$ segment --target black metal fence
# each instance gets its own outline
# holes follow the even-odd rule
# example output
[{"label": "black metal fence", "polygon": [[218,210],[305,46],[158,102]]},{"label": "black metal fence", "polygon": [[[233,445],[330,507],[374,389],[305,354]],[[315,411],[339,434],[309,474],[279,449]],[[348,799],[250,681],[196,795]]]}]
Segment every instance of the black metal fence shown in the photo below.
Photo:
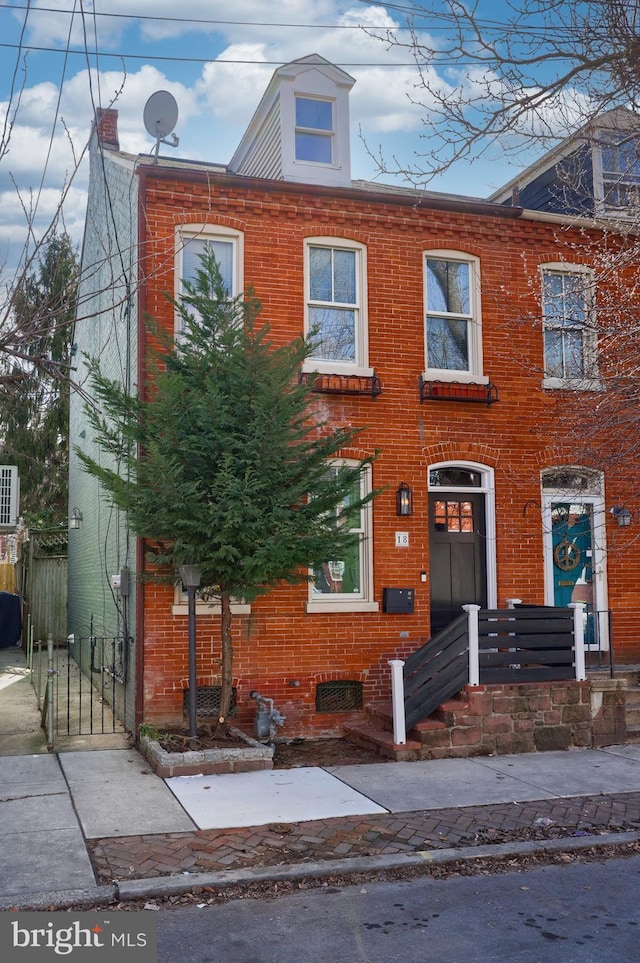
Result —
[{"label": "black metal fence", "polygon": [[50,638],[48,644],[35,646],[32,657],[32,676],[47,733],[50,748],[54,748],[56,737],[101,735],[126,732],[121,721],[126,718],[126,687],[122,684],[126,677],[127,659],[132,640],[120,637],[69,637],[66,644],[54,644]]}]

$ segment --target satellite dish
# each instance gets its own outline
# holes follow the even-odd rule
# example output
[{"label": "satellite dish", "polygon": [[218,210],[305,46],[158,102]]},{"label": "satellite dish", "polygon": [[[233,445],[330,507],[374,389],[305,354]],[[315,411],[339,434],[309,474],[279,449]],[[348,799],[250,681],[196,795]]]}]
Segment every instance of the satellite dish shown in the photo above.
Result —
[{"label": "satellite dish", "polygon": [[[178,108],[176,100],[170,92],[161,89],[150,96],[145,106],[143,116],[145,128],[150,135],[156,139],[155,155],[157,159],[161,142],[177,148],[180,140],[173,132],[178,120]],[[171,134],[171,140],[165,139]]]}]

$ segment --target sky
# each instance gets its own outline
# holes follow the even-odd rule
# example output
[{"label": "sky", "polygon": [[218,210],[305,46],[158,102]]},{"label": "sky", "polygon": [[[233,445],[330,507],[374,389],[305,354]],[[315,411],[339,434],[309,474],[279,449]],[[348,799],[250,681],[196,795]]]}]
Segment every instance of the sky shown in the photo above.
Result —
[{"label": "sky", "polygon": [[[121,150],[148,153],[156,146],[142,123],[145,103],[156,90],[168,90],[178,102],[177,149],[163,145],[161,152],[173,157],[228,163],[276,67],[315,52],[343,68],[357,80],[350,97],[352,136],[352,177],[390,182],[392,177],[381,175],[371,154],[410,163],[416,150],[423,151],[421,109],[410,102],[419,78],[409,51],[388,46],[381,38],[390,29],[403,39],[409,36],[401,4],[370,3],[363,0],[234,0],[97,0],[18,0],[0,3],[0,120],[6,138],[11,123],[8,153],[0,157],[0,262],[10,270],[16,247],[26,237],[25,210],[33,210],[36,229],[52,220],[65,184],[64,224],[74,241],[80,244],[85,214],[88,165],[83,161],[69,186],[69,179],[86,147],[95,106],[117,107]],[[494,155],[490,161],[458,166],[429,185],[429,189],[484,197],[513,177],[514,169]],[[443,86],[457,81],[452,68],[442,79]],[[423,19],[419,29],[437,31],[438,26]],[[495,13],[497,0],[479,0]]]}]

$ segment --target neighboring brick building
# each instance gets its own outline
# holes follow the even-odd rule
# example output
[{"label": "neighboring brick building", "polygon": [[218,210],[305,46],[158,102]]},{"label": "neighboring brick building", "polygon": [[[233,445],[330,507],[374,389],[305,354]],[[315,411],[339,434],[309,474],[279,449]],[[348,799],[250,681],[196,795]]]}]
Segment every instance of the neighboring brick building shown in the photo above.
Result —
[{"label": "neighboring brick building", "polygon": [[[234,294],[253,284],[275,339],[284,343],[319,322],[323,347],[311,367],[321,373],[313,400],[331,423],[366,426],[359,451],[341,453],[345,459],[380,449],[370,483],[384,490],[359,521],[363,539],[354,577],[333,564],[311,586],[281,587],[236,612],[234,627],[238,719],[248,721],[254,710],[250,690],[270,696],[288,719],[283,735],[336,733],[363,703],[389,697],[388,659],[412,652],[469,601],[495,608],[514,598],[537,604],[589,600],[588,639],[606,660],[613,631],[617,661],[640,662],[638,582],[640,559],[612,506],[639,516],[638,479],[577,458],[559,417],[564,406],[584,405],[585,420],[600,388],[588,290],[590,245],[600,230],[591,223],[475,199],[351,181],[349,163],[348,74],[314,56],[278,70],[229,166],[124,154],[118,150],[116,111],[101,112],[94,135],[79,314],[76,328],[78,383],[88,390],[84,352],[135,389],[143,370],[145,313],[173,330],[176,320],[165,293],[179,294],[181,278],[192,274],[198,249],[210,242]],[[69,631],[80,637],[106,633],[133,637],[122,677],[130,691],[127,725],[181,719],[187,678],[187,607],[182,590],[139,580],[145,550],[71,457],[69,506],[83,512],[82,528],[69,534]],[[198,686],[219,684],[219,630],[215,609],[198,604]],[[93,451],[79,393],[71,413],[71,442]],[[411,489],[412,514],[397,515],[404,485]],[[130,586],[113,587],[110,577],[124,570],[133,573]]]}]

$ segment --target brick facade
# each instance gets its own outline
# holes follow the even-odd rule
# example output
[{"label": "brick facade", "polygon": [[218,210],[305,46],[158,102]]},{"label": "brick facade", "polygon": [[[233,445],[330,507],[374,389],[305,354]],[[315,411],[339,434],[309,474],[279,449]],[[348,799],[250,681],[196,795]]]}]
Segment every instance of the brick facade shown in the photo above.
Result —
[{"label": "brick facade", "polygon": [[[142,160],[134,167],[105,154],[108,181],[118,189],[122,249],[137,248],[140,303],[133,302],[132,346],[141,334],[144,311],[173,331],[174,316],[165,294],[175,292],[176,231],[189,225],[229,228],[243,234],[245,286],[253,285],[276,342],[285,343],[302,333],[304,311],[304,240],[310,237],[336,237],[366,246],[369,361],[383,385],[380,396],[313,395],[312,404],[334,425],[366,426],[357,454],[381,451],[373,467],[373,486],[382,489],[373,506],[373,580],[378,612],[309,613],[306,608],[308,588],[283,586],[252,603],[251,613],[234,617],[235,672],[239,724],[248,726],[256,706],[248,695],[254,688],[269,696],[287,719],[282,736],[335,734],[359,713],[316,713],[315,690],[320,681],[351,680],[363,684],[364,704],[389,699],[389,659],[409,654],[430,637],[430,587],[427,477],[429,466],[446,462],[482,465],[495,479],[495,577],[497,605],[515,597],[536,605],[545,602],[543,537],[541,513],[541,471],[574,464],[570,437],[561,428],[565,408],[583,404],[586,419],[594,396],[542,389],[543,349],[539,300],[539,264],[575,260],[597,236],[595,229],[573,228],[508,209],[426,195],[359,188],[329,189],[198,170],[196,165],[158,165]],[[424,366],[424,251],[457,251],[480,259],[484,372],[497,388],[500,400],[492,405],[420,400],[419,383]],[[158,724],[181,719],[187,672],[187,614],[175,614],[173,589],[149,583],[137,590],[136,719]],[[640,662],[638,582],[640,563],[637,552],[625,551],[624,531],[607,515],[607,579],[617,661]],[[75,622],[86,624],[96,605],[101,617],[112,606],[104,585],[105,567],[90,563],[80,555],[71,573],[79,596],[89,587],[94,599],[74,602]],[[218,685],[220,648],[218,617],[198,611],[198,685]],[[631,478],[589,463],[584,468],[603,469],[606,505],[623,502],[637,515],[640,509]],[[384,587],[413,587],[416,607],[410,616],[384,613],[381,602]],[[395,511],[395,491],[402,480],[414,490],[414,515],[399,519]],[[502,733],[500,719],[518,712],[494,710],[495,740],[531,741],[531,728]],[[122,528],[117,552],[110,534],[110,563],[116,572],[125,562]],[[72,466],[72,500],[88,484]],[[409,547],[394,546],[398,529],[409,533]],[[108,213],[96,187],[89,206]],[[557,726],[567,725],[558,706],[539,711],[558,714]],[[73,414],[76,438],[82,427],[78,403]],[[141,565],[129,543],[125,564]],[[95,332],[82,345],[96,349],[101,336]],[[83,586],[82,569],[101,584]],[[134,351],[127,356],[130,374],[135,366]],[[123,313],[112,305],[112,320]]]},{"label": "brick facade", "polygon": [[[383,385],[380,397],[322,397],[316,402],[334,424],[367,425],[361,440],[363,451],[382,450],[373,470],[373,484],[386,490],[375,500],[373,542],[375,598],[381,600],[383,586],[415,587],[415,614],[402,616],[380,613],[306,614],[307,587],[281,588],[253,603],[251,615],[235,621],[235,669],[239,694],[239,720],[245,723],[254,709],[247,695],[254,687],[269,694],[287,718],[287,733],[327,733],[339,731],[344,716],[315,713],[314,694],[318,680],[349,679],[363,682],[366,702],[388,697],[388,659],[410,651],[429,636],[429,581],[421,582],[421,572],[428,572],[427,470],[430,463],[464,461],[484,464],[495,471],[498,602],[514,596],[539,604],[544,598],[541,520],[539,507],[541,470],[565,463],[556,461],[566,439],[555,435],[559,393],[541,391],[542,343],[540,325],[522,320],[540,313],[535,297],[539,263],[569,259],[579,232],[559,232],[556,225],[501,215],[442,210],[401,197],[359,196],[356,191],[324,192],[299,186],[216,177],[192,179],[146,169],[144,212],[150,245],[145,296],[147,309],[172,329],[173,316],[162,293],[174,289],[172,255],[177,227],[205,222],[244,232],[244,282],[253,284],[276,339],[286,341],[300,334],[303,315],[303,239],[320,235],[351,239],[367,246],[369,280],[369,359]],[[447,248],[480,258],[482,285],[484,371],[500,391],[497,405],[420,402],[417,382],[424,367],[422,251]],[[145,717],[163,719],[176,715],[186,675],[186,619],[171,616],[172,591],[156,589],[145,605]],[[218,628],[216,618],[198,615],[199,673],[203,685],[218,682]],[[637,576],[637,562],[611,554],[609,579],[630,586]],[[414,489],[414,516],[400,520],[395,516],[395,489],[402,479]],[[633,660],[640,656],[637,637],[617,633],[618,655]],[[394,532],[400,527],[410,532],[409,548],[395,548]],[[618,531],[611,525],[610,539],[615,544]],[[624,491],[609,496],[628,499]],[[618,483],[607,478],[608,491]]]}]

